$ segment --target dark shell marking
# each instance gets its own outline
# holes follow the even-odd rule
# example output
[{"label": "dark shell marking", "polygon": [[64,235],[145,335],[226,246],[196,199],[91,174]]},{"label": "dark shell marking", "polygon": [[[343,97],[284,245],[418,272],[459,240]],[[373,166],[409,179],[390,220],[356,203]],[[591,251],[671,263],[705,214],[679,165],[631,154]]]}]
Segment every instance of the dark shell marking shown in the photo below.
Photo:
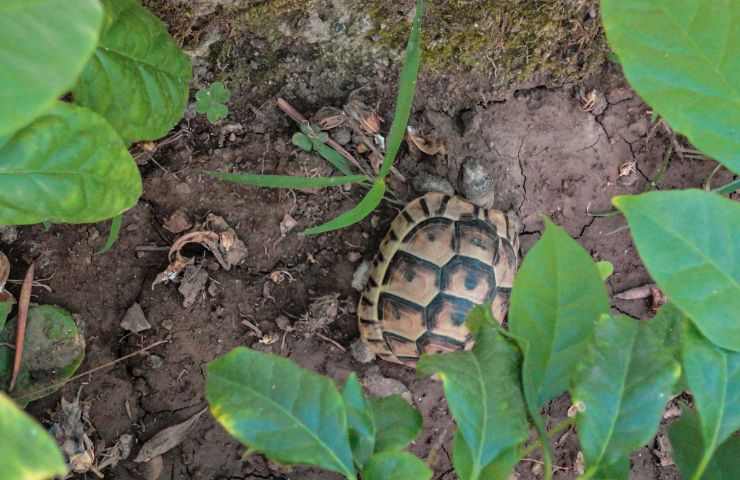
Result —
[{"label": "dark shell marking", "polygon": [[512,231],[505,215],[499,211],[481,209],[460,198],[437,193],[429,193],[409,203],[393,222],[377,253],[367,286],[361,297],[358,307],[359,326],[362,337],[373,351],[386,360],[413,366],[422,353],[451,351],[472,347],[471,335],[463,324],[468,313],[476,304],[492,302],[492,312],[500,322],[504,319],[517,265],[518,235]]}]

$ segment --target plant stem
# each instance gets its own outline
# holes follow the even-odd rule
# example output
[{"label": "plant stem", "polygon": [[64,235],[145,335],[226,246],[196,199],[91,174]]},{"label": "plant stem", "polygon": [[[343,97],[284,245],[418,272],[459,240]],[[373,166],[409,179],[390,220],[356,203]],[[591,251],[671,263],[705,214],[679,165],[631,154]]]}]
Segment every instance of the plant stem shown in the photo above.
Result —
[{"label": "plant stem", "polygon": [[712,190],[714,192],[723,195],[728,195],[740,189],[740,178],[730,182],[722,186]]},{"label": "plant stem", "polygon": [[[548,441],[552,441],[557,434],[575,424],[575,418],[567,418],[553,427],[549,433],[548,437]],[[521,457],[526,457],[538,448],[542,446],[541,438],[538,438],[535,442],[524,449],[521,453]]]}]

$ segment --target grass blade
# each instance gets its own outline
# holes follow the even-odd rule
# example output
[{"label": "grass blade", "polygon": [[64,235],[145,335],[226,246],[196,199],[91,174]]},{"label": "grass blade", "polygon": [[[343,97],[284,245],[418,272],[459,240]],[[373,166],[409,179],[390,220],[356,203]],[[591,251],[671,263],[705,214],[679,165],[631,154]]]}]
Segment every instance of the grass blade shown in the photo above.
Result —
[{"label": "grass blade", "polygon": [[348,162],[340,153],[330,146],[318,140],[313,140],[313,146],[317,153],[328,162],[337,170],[341,173],[348,176],[352,176],[352,171]]},{"label": "grass blade", "polygon": [[388,175],[397,155],[406,132],[407,123],[410,116],[417,80],[421,57],[421,22],[424,11],[424,0],[416,0],[416,11],[407,45],[404,64],[401,72],[395,112],[388,139],[387,147],[380,173],[381,178]]},{"label": "grass blade", "polygon": [[352,209],[340,215],[334,219],[324,224],[310,228],[303,232],[306,235],[314,235],[343,228],[359,222],[369,215],[380,203],[383,198],[386,186],[382,178],[378,178],[374,183],[371,189],[361,201]]},{"label": "grass blade", "polygon": [[215,172],[208,172],[209,175],[229,182],[260,187],[273,188],[287,188],[291,189],[331,187],[366,181],[367,177],[363,175],[357,175],[330,177],[308,177],[275,175],[241,174]]},{"label": "grass blade", "polygon": [[96,253],[99,255],[103,254],[109,251],[113,246],[118,239],[119,238],[120,230],[122,223],[122,214],[112,218],[111,224],[111,228],[107,239],[105,245]]},{"label": "grass blade", "polygon": [[716,193],[723,195],[728,195],[735,192],[735,191],[740,190],[740,179],[737,179],[713,190]]}]

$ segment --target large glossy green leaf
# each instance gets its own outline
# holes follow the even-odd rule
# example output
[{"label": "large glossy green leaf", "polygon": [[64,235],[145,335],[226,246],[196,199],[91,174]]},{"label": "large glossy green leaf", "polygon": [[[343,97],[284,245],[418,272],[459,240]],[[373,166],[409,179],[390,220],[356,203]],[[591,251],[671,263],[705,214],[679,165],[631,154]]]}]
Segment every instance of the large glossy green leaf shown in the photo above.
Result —
[{"label": "large glossy green leaf", "polygon": [[545,402],[564,392],[570,385],[572,373],[585,352],[595,324],[601,315],[609,311],[608,297],[597,268],[586,251],[581,247],[561,228],[546,220],[545,233],[526,256],[516,277],[512,293],[509,317],[510,329],[516,338],[525,342],[522,348],[524,352],[523,377],[526,399],[532,413],[537,412]]},{"label": "large glossy green leaf", "polygon": [[425,0],[416,0],[416,11],[407,45],[404,63],[399,80],[399,88],[394,116],[388,137],[387,147],[380,173],[381,178],[387,176],[390,172],[406,133],[407,124],[410,116],[416,89],[417,79],[421,61],[421,28],[425,5]]},{"label": "large glossy green leaf", "polygon": [[682,335],[682,358],[687,382],[693,396],[695,405],[699,415],[704,448],[704,452],[697,466],[697,470],[691,478],[699,479],[707,467],[716,449],[740,427],[740,353],[728,351],[715,346],[705,338],[693,327],[688,327]]},{"label": "large glossy green leaf", "polygon": [[432,470],[423,462],[415,456],[406,452],[381,452],[372,457],[363,471],[363,480],[430,480],[433,474]]},{"label": "large glossy green leaf", "polygon": [[[669,437],[673,450],[673,457],[682,474],[684,479],[690,479],[702,461],[702,454],[705,450],[702,440],[701,426],[698,415],[692,410],[688,408],[684,408],[680,419],[671,425],[669,429]],[[715,452],[713,457],[706,466],[703,476],[697,478],[704,480],[737,480],[740,476],[740,436],[734,435],[722,444]]]},{"label": "large glossy green leaf", "polygon": [[571,394],[574,404],[581,406],[577,418],[578,434],[586,462],[585,478],[595,478],[626,479],[629,474],[629,457],[632,451],[647,443],[656,433],[665,405],[680,374],[680,366],[669,352],[664,349],[661,338],[654,335],[647,323],[642,323],[626,316],[614,317],[603,315],[597,324],[587,351],[577,369]]},{"label": "large glossy green leaf", "polygon": [[92,223],[116,216],[134,205],[142,192],[142,184],[138,168],[120,138],[104,118],[87,109],[61,102],[16,133],[0,149],[0,224],[33,224],[42,222],[63,223]]},{"label": "large glossy green leaf", "polygon": [[98,112],[106,118],[127,142],[161,138],[181,119],[186,107],[192,70],[189,57],[181,51],[169,34],[163,23],[135,0],[102,0],[105,10],[105,20],[99,46],[83,71],[73,91],[76,102]]},{"label": "large glossy green leaf", "polygon": [[521,444],[527,439],[529,431],[527,412],[521,386],[521,355],[517,346],[494,327],[489,307],[477,307],[470,313],[468,322],[477,323],[476,343],[472,351],[451,353],[442,355],[424,355],[417,365],[417,371],[424,375],[437,374],[442,381],[449,407],[471,455],[471,466],[467,476],[460,475],[463,480],[478,480],[486,467],[504,452]]},{"label": "large glossy green leaf", "polygon": [[376,429],[375,452],[402,450],[417,437],[422,427],[422,419],[421,414],[398,395],[392,395],[387,397],[377,398],[371,398],[370,402]]},{"label": "large glossy green leaf", "polygon": [[0,447],[0,470],[3,480],[41,480],[50,479],[58,475],[63,477],[67,472],[64,460],[55,442],[42,426],[22,411],[4,394],[0,392]]},{"label": "large glossy green leaf", "polygon": [[[681,338],[685,329],[689,324],[689,321],[683,312],[682,312],[670,302],[668,302],[660,308],[654,318],[650,319],[647,323],[647,328],[652,336],[656,338],[661,344],[664,351],[668,353],[677,362],[681,365]],[[680,377],[673,388],[672,394],[676,396],[689,389],[685,379],[685,372],[682,367]]]},{"label": "large glossy green leaf", "polygon": [[27,124],[54,105],[58,97],[72,87],[96,46],[103,17],[103,10],[97,0],[3,0],[0,4],[0,94],[0,136],[9,134]]},{"label": "large glossy green leaf", "polygon": [[[520,459],[520,449],[518,446],[503,452],[480,472],[477,478],[481,480],[497,480],[510,478],[513,469]],[[459,478],[463,480],[473,478],[473,467],[474,463],[473,454],[459,430],[455,434],[453,442],[453,465]]]},{"label": "large glossy green leaf", "polygon": [[347,416],[342,397],[331,380],[299,367],[285,358],[240,347],[209,363],[206,393],[212,414],[228,432],[251,449],[283,464],[309,464],[340,473],[351,479],[356,479],[347,429]]},{"label": "large glossy green leaf", "polygon": [[674,304],[686,314],[709,340],[724,348],[740,352],[740,322],[735,320],[740,309],[740,239],[738,232],[740,221],[740,204],[715,194],[697,190],[653,192],[635,196],[616,197],[613,202],[626,216],[639,253],[651,275]]},{"label": "large glossy green leaf", "polygon": [[693,144],[734,171],[740,172],[740,46],[740,1],[731,0],[602,0],[602,14],[609,44],[618,55],[626,76],[637,92],[678,131],[686,135]]},{"label": "large glossy green leaf", "polygon": [[375,423],[370,405],[363,392],[362,386],[357,378],[356,374],[352,373],[346,382],[342,391],[342,396],[346,407],[349,430],[349,438],[355,463],[360,467],[364,466],[367,461],[374,452],[375,442]]},{"label": "large glossy green leaf", "polygon": [[356,206],[350,210],[345,212],[328,222],[318,226],[310,228],[303,232],[307,235],[314,235],[347,227],[359,222],[369,215],[382,201],[386,187],[384,180],[380,178],[375,180],[370,190]]}]

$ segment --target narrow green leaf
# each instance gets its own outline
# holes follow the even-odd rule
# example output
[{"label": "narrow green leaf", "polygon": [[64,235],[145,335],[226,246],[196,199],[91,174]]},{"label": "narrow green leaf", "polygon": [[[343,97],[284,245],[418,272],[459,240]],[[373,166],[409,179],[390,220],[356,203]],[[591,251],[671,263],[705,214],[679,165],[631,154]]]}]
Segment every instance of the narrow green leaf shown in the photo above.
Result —
[{"label": "narrow green leaf", "polygon": [[292,137],[292,143],[299,148],[307,152],[311,152],[313,149],[313,145],[310,138],[305,134],[300,132],[296,132]]},{"label": "narrow green leaf", "polygon": [[382,179],[389,174],[406,133],[407,124],[411,113],[421,59],[421,27],[425,6],[424,0],[416,0],[416,11],[407,45],[404,63],[399,80],[399,88],[394,116],[388,137],[387,148],[379,175]]},{"label": "narrow green leaf", "polygon": [[683,364],[688,385],[693,395],[695,405],[700,417],[700,426],[705,449],[692,478],[699,479],[709,464],[716,448],[740,428],[740,353],[728,351],[715,346],[705,338],[693,327],[689,327],[682,335],[682,352]]},{"label": "narrow green leaf", "polygon": [[111,249],[118,239],[120,234],[120,230],[122,223],[122,213],[112,219],[111,224],[110,231],[105,244],[97,253],[98,255],[103,254],[107,252]]},{"label": "narrow green leaf", "polygon": [[329,162],[335,169],[344,175],[352,175],[352,171],[346,158],[340,154],[330,146],[317,139],[313,139],[312,142],[313,149],[323,158]]},{"label": "narrow green leaf", "polygon": [[415,456],[406,452],[381,452],[372,457],[363,471],[362,480],[430,480],[433,474],[432,470],[423,462]]},{"label": "narrow green leaf", "polygon": [[728,195],[737,191],[740,190],[740,178],[730,182],[724,185],[714,189],[712,191],[721,195]]},{"label": "narrow green leaf", "polygon": [[595,263],[598,270],[600,276],[603,281],[605,281],[612,275],[614,271],[614,267],[612,263],[608,261],[600,261]]},{"label": "narrow green leaf", "polygon": [[304,234],[309,235],[313,235],[344,228],[359,222],[369,215],[382,201],[386,189],[384,179],[380,178],[375,180],[371,189],[359,203],[352,209],[343,213],[334,219],[321,225],[307,229]]},{"label": "narrow green leaf", "polygon": [[375,452],[392,451],[401,450],[414,440],[420,432],[422,427],[422,419],[421,414],[398,395],[392,395],[387,397],[377,398],[371,398],[370,402],[376,429]]},{"label": "narrow green leaf", "polygon": [[57,99],[73,86],[79,74],[95,50],[103,17],[103,10],[97,0],[66,0],[62,2],[51,0],[3,0],[0,4],[0,92],[0,136],[11,133],[26,125],[56,104]]},{"label": "narrow green leaf", "polygon": [[[512,471],[521,458],[519,447],[515,447],[503,452],[480,472],[477,478],[481,480],[498,480],[510,478]],[[471,450],[459,430],[455,434],[453,442],[453,465],[460,480],[467,480],[473,478],[472,470],[474,462]]]},{"label": "narrow green leaf", "polygon": [[601,314],[608,313],[609,305],[605,288],[597,269],[587,252],[581,247],[560,227],[546,221],[545,233],[526,256],[517,275],[512,292],[509,322],[512,334],[527,344],[521,346],[524,353],[523,375],[526,399],[532,414],[538,412],[544,403],[564,392],[570,385],[572,373],[585,352],[595,324]]},{"label": "narrow green leaf", "polygon": [[[684,408],[680,419],[671,425],[668,432],[673,451],[673,458],[684,478],[689,479],[696,470],[702,459],[702,454],[705,450],[703,443],[699,417],[692,409]],[[740,436],[734,435],[722,444],[715,452],[711,460],[706,466],[702,480],[735,480],[740,478]]]},{"label": "narrow green leaf", "polygon": [[231,435],[250,448],[280,463],[315,465],[341,474],[352,480],[356,479],[347,430],[347,416],[342,398],[331,380],[299,367],[285,358],[240,347],[208,364],[206,395],[213,415]]},{"label": "narrow green leaf", "polygon": [[332,187],[365,181],[367,177],[363,175],[328,177],[308,177],[273,175],[249,174],[224,173],[219,172],[208,172],[209,175],[222,180],[252,186],[271,188],[287,188],[291,189]]},{"label": "narrow green leaf", "polygon": [[177,45],[171,37],[163,23],[135,0],[101,0],[105,10],[105,21],[97,50],[83,71],[73,91],[75,101],[103,115],[127,142],[156,139],[165,135],[181,119],[187,104],[192,70],[190,59]]},{"label": "narrow green leaf", "polygon": [[522,392],[520,375],[521,357],[519,348],[493,326],[490,308],[478,306],[469,315],[470,321],[479,324],[473,351],[452,353],[441,355],[423,355],[417,366],[417,371],[423,375],[437,374],[443,383],[448,404],[460,432],[469,448],[472,461],[469,476],[460,476],[466,480],[478,480],[485,468],[503,452],[519,445],[527,439],[529,431],[526,407]]},{"label": "narrow green leaf", "polygon": [[740,222],[740,204],[715,194],[697,190],[678,191],[653,192],[635,196],[618,196],[612,201],[626,216],[638,251],[649,272],[673,303],[689,317],[704,336],[720,347],[740,352],[740,322],[727,320],[737,317],[740,307],[740,246],[736,229]]},{"label": "narrow green leaf", "polygon": [[0,450],[0,468],[4,480],[43,480],[66,475],[67,469],[62,455],[53,438],[33,419],[18,408],[4,393],[0,392],[0,442],[3,446]]},{"label": "narrow green leaf", "polygon": [[656,433],[665,405],[680,374],[680,367],[672,355],[663,348],[662,339],[654,335],[647,322],[643,323],[625,316],[613,317],[603,314],[596,326],[592,340],[576,372],[571,393],[574,405],[579,405],[581,411],[577,416],[578,433],[587,468],[584,478],[627,478],[629,473],[629,456],[632,451],[647,443]]},{"label": "narrow green leaf", "polygon": [[356,374],[352,373],[349,377],[345,384],[342,392],[342,396],[346,407],[349,430],[349,438],[355,462],[360,468],[366,463],[374,451],[375,443],[375,423],[370,405],[365,396],[361,385],[357,378]]},{"label": "narrow green leaf", "polygon": [[740,19],[740,3],[735,0],[603,0],[601,5],[603,21],[610,46],[618,54],[626,76],[637,92],[677,131],[687,136],[691,143],[735,172],[740,172],[740,83],[740,30],[736,27]]},{"label": "narrow green leaf", "polygon": [[135,205],[142,191],[142,183],[138,168],[123,142],[106,120],[90,110],[59,101],[53,108],[13,135],[11,139],[0,148],[0,224],[34,224],[46,221],[56,223],[95,223],[115,216]]}]

